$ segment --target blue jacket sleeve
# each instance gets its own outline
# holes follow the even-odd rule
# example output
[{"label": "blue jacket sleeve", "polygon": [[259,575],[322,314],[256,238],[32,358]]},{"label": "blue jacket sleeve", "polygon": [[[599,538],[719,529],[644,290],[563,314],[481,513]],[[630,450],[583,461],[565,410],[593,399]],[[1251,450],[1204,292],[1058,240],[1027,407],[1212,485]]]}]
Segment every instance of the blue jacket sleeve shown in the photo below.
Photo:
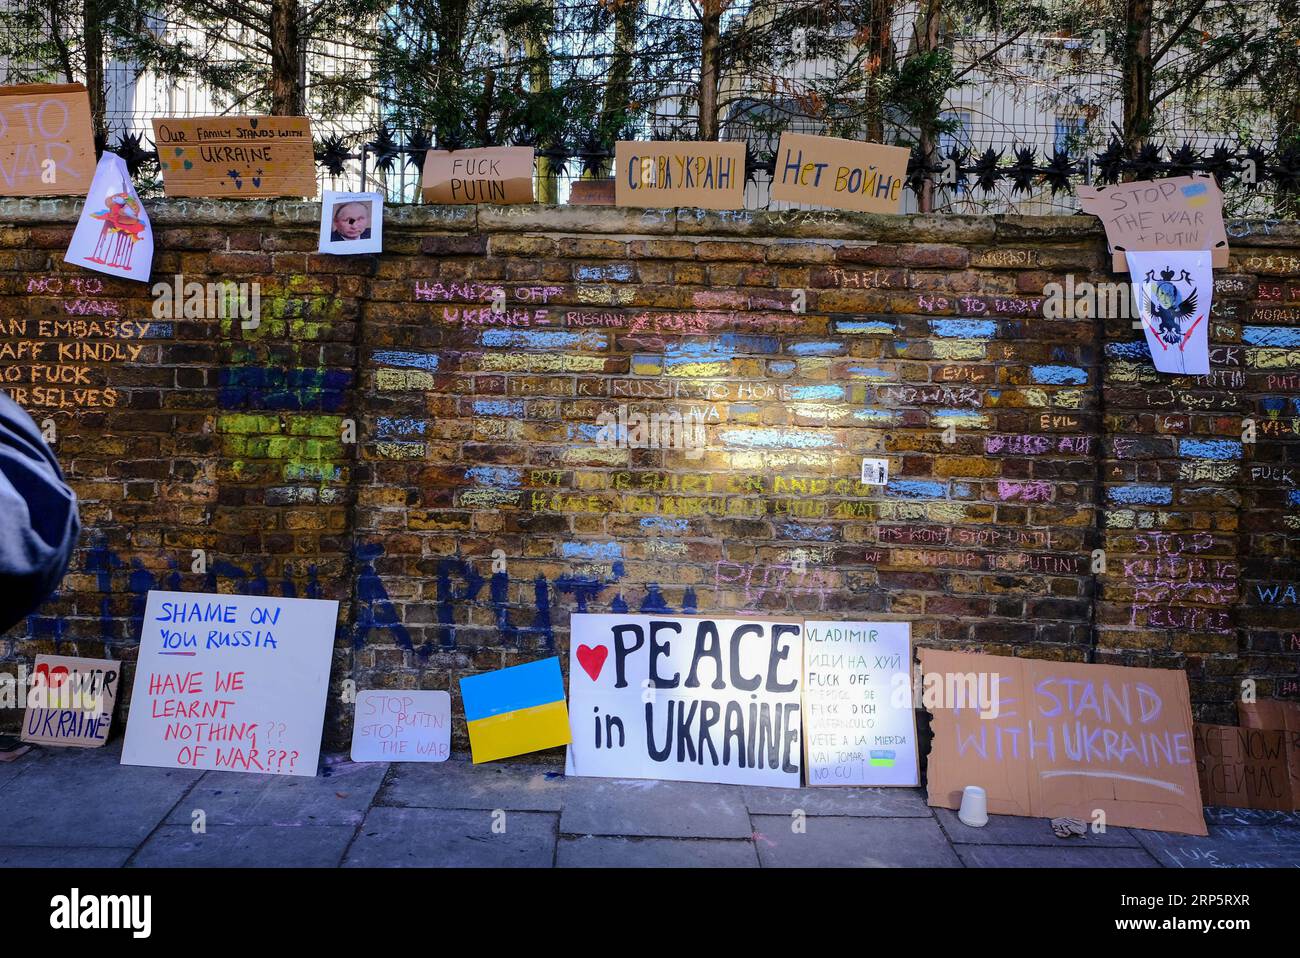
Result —
[{"label": "blue jacket sleeve", "polygon": [[66,484],[57,461],[28,414],[0,390],[0,633],[38,607],[58,586],[68,566],[80,532],[76,495]]}]

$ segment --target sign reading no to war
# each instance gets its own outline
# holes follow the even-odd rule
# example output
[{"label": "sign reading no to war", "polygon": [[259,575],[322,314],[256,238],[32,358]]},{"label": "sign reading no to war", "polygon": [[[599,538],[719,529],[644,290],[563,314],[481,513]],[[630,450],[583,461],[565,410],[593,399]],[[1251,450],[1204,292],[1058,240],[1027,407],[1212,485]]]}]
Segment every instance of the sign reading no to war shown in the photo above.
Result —
[{"label": "sign reading no to war", "polygon": [[799,620],[614,614],[575,614],[571,616],[569,717],[572,737],[567,756],[566,775],[641,778],[799,788],[802,744],[800,700],[803,625]]},{"label": "sign reading no to war", "polygon": [[812,204],[854,211],[877,213],[900,213],[903,201],[909,152],[906,148],[806,134],[783,133],[777,150],[771,194],[774,200]]},{"label": "sign reading no to war", "polygon": [[82,84],[32,84],[0,87],[0,195],[30,196],[64,194],[86,194],[96,165],[88,92]]},{"label": "sign reading no to war", "polygon": [[312,776],[316,775],[338,606],[336,601],[214,594],[150,591],[147,600],[122,758],[122,764]]}]

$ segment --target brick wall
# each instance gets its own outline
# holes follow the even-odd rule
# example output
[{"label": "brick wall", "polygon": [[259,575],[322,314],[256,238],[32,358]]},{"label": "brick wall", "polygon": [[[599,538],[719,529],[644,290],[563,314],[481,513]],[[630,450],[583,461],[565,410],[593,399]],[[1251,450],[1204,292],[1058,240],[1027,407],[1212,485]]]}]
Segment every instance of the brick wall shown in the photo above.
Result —
[{"label": "brick wall", "polygon": [[[154,202],[155,281],[260,283],[261,326],[246,331],[237,317],[157,317],[150,289],[63,265],[77,205],[60,201],[6,201],[0,214],[0,382],[40,421],[54,421],[57,452],[82,500],[86,534],[60,594],[0,642],[0,667],[12,672],[42,651],[133,658],[145,593],[154,587],[333,598],[341,602],[333,684],[457,689],[457,677],[565,650],[572,610],[752,611],[911,619],[917,642],[1010,654],[1187,669],[1199,718],[1232,721],[1239,679],[1257,678],[1260,694],[1299,695],[1300,635],[1300,228],[1242,226],[1214,297],[1212,376],[1157,376],[1127,319],[1044,318],[1045,284],[1109,280],[1101,234],[1090,218],[866,217],[835,213],[715,214],[582,208],[400,208],[387,211],[384,255],[341,258],[316,254],[317,206],[297,203]],[[701,416],[703,448],[609,448],[599,443],[597,416],[624,410]],[[859,484],[861,457],[889,458],[889,486]],[[350,719],[334,694],[326,729],[333,746],[347,739]],[[1244,418],[1256,421],[1256,443],[1242,443]],[[206,550],[207,572],[191,571],[196,549]]]}]

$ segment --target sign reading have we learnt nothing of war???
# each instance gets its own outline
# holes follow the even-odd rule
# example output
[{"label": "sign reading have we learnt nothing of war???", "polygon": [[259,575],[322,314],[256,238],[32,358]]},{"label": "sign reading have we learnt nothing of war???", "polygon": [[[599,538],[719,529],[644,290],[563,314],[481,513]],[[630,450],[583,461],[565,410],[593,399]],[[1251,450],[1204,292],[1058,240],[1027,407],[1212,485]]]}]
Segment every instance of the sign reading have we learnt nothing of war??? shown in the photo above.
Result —
[{"label": "sign reading have we learnt nothing of war???", "polygon": [[338,607],[337,601],[215,594],[150,591],[147,599],[122,758],[122,764],[311,776],[316,774]]},{"label": "sign reading have we learnt nothing of war???", "polygon": [[170,197],[219,196],[228,197],[315,197],[317,189],[311,127],[308,117],[232,116],[213,116],[190,118],[165,117],[152,119],[156,148],[163,177],[165,194]]},{"label": "sign reading have we learnt nothing of war???", "polygon": [[782,133],[776,158],[771,196],[774,200],[813,204],[854,211],[876,213],[901,213],[909,152],[906,148],[806,134]]},{"label": "sign reading have we learnt nothing of war???", "polygon": [[620,206],[640,208],[690,207],[705,209],[730,210],[743,208],[745,148],[741,142],[664,142],[618,141],[615,152],[615,203]]}]

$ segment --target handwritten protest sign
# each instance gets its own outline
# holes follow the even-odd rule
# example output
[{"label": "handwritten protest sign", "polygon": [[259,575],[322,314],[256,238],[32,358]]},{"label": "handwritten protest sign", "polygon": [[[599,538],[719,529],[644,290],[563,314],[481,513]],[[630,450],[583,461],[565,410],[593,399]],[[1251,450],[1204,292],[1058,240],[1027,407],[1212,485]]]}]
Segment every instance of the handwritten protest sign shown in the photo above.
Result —
[{"label": "handwritten protest sign", "polygon": [[786,132],[782,134],[776,158],[771,194],[774,200],[812,204],[862,212],[883,213],[901,213],[910,151],[904,148],[838,138]]},{"label": "handwritten protest sign", "polygon": [[421,189],[424,202],[434,204],[530,204],[534,202],[533,176],[535,151],[532,147],[495,147],[452,151],[429,150],[424,163]]},{"label": "handwritten protest sign", "polygon": [[1228,264],[1228,243],[1222,215],[1223,197],[1213,177],[1186,176],[1150,181],[1137,181],[1097,187],[1080,185],[1076,189],[1083,210],[1099,217],[1105,227],[1115,272],[1128,271],[1125,251],[1212,251],[1213,268],[1226,268]]},{"label": "handwritten protest sign", "polygon": [[740,142],[664,142],[618,141],[615,148],[615,203],[619,206],[642,208],[687,207],[706,209],[739,209],[743,207],[745,145]]},{"label": "handwritten protest sign", "polygon": [[152,119],[156,147],[167,197],[219,196],[260,198],[277,196],[314,197],[317,191],[311,125],[308,117],[254,116],[213,116],[190,118],[163,117]]},{"label": "handwritten protest sign", "polygon": [[88,93],[83,85],[77,84],[37,84],[0,87],[0,194],[28,196],[87,193],[96,163]]},{"label": "handwritten protest sign", "polygon": [[572,738],[567,757],[567,774],[794,787],[800,786],[801,752],[800,690],[802,669],[802,624],[799,620],[623,614],[575,614],[571,616],[570,715]]},{"label": "handwritten protest sign", "polygon": [[934,742],[928,761],[929,805],[958,809],[964,785],[981,785],[987,792],[989,813],[1092,821],[1100,810],[1110,825],[1207,835],[1200,799],[1186,673],[1177,670],[1143,669],[1003,657],[925,649],[920,653],[923,675],[922,704],[933,713]]},{"label": "handwritten protest sign", "polygon": [[810,786],[834,785],[915,786],[920,781],[911,690],[911,658],[910,625],[905,622],[836,622],[808,620],[804,624],[804,727],[807,779]]},{"label": "handwritten protest sign", "polygon": [[1296,808],[1300,810],[1300,703],[1271,699],[1264,699],[1252,703],[1238,702],[1238,714],[1240,725],[1251,728],[1281,730],[1285,733],[1287,760],[1291,793]]},{"label": "handwritten protest sign", "polygon": [[357,762],[376,761],[439,762],[447,760],[450,754],[450,694],[445,691],[366,690],[357,692],[351,748],[351,759]]},{"label": "handwritten protest sign", "polygon": [[120,676],[120,663],[116,661],[52,655],[39,655],[35,658],[33,677],[20,737],[23,742],[53,746],[97,747],[103,745],[108,739]]},{"label": "handwritten protest sign", "polygon": [[1286,732],[1279,730],[1268,730],[1204,724],[1194,725],[1194,737],[1202,799],[1208,805],[1288,811],[1296,807],[1291,791],[1286,756]]},{"label": "handwritten protest sign", "polygon": [[312,776],[316,774],[338,605],[336,601],[214,594],[149,591],[147,600],[122,757],[123,764]]}]

